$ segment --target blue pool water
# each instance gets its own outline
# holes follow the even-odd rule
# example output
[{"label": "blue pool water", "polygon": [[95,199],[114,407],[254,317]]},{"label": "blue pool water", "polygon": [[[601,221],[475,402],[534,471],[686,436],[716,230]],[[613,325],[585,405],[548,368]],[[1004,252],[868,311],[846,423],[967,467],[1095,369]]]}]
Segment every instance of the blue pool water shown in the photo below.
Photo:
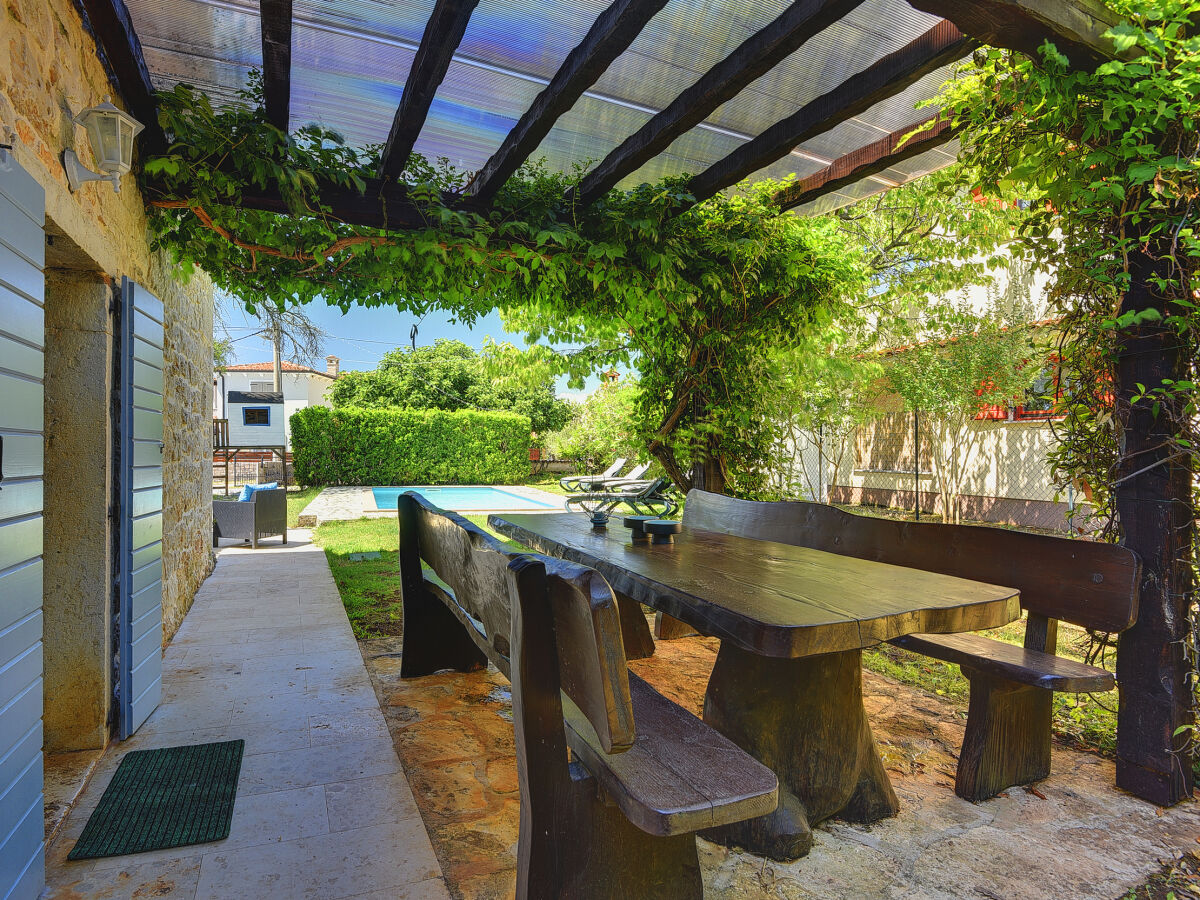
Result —
[{"label": "blue pool water", "polygon": [[452,486],[448,487],[376,487],[372,489],[377,508],[383,510],[396,510],[398,495],[411,490],[415,491],[440,508],[461,512],[477,510],[530,510],[561,509],[559,504],[534,499],[496,487],[469,487]]}]

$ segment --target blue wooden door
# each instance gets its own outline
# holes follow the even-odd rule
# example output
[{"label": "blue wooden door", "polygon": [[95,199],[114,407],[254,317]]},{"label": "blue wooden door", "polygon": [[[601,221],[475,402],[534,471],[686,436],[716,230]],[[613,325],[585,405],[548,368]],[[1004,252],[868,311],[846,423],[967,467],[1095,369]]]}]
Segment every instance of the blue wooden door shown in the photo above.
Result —
[{"label": "blue wooden door", "polygon": [[44,882],[42,724],[43,694],[42,620],[44,301],[44,191],[4,150],[0,148],[0,900],[31,900],[39,895]]},{"label": "blue wooden door", "polygon": [[164,335],[162,303],[145,288],[126,278],[123,282],[120,315],[121,349],[120,367],[121,399],[118,452],[120,527],[119,580],[118,721],[121,740],[133,734],[160,702],[162,667],[162,538],[163,360]]}]

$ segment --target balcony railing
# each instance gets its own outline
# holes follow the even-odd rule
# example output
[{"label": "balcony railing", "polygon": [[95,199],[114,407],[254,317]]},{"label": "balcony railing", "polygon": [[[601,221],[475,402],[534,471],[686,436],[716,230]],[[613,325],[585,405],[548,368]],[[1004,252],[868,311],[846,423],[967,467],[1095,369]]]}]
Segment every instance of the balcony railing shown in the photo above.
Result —
[{"label": "balcony railing", "polygon": [[213,450],[225,448],[229,446],[229,423],[228,419],[218,419],[214,418],[213,423]]}]

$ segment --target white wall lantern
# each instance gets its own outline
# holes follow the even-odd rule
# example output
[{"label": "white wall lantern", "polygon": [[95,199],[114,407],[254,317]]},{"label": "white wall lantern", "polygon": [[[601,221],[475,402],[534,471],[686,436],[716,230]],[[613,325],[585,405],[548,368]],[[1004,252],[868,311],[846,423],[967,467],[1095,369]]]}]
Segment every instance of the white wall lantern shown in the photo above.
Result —
[{"label": "white wall lantern", "polygon": [[134,137],[145,127],[131,116],[116,107],[106,98],[105,102],[84,110],[71,120],[86,129],[94,157],[101,171],[96,173],[82,165],[74,151],[69,149],[63,152],[63,161],[71,192],[77,191],[82,184],[89,181],[104,180],[111,182],[115,192],[119,192],[120,178],[131,170]]},{"label": "white wall lantern", "polygon": [[13,152],[13,147],[16,141],[16,132],[6,124],[0,122],[0,171],[8,171],[12,162]]}]

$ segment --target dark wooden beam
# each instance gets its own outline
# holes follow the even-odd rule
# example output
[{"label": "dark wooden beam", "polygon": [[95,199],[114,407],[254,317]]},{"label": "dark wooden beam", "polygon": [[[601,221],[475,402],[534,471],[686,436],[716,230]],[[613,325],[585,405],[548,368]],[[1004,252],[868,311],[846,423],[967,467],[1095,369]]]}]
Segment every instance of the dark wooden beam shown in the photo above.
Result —
[{"label": "dark wooden beam", "polygon": [[[886,170],[895,164],[947,143],[954,138],[955,132],[949,119],[935,117],[909,125],[839,158],[823,170],[795,181],[774,196],[781,210],[787,210],[810,202],[839,189]],[[914,135],[900,147],[900,142],[909,134]],[[912,133],[921,128],[927,128],[918,134]]]},{"label": "dark wooden beam", "polygon": [[289,129],[292,16],[292,0],[260,0],[260,25],[262,49],[264,93],[265,109],[269,122],[286,133]]},{"label": "dark wooden beam", "polygon": [[1019,51],[1040,59],[1039,47],[1048,39],[1076,66],[1092,67],[1117,55],[1111,42],[1103,37],[1104,31],[1122,20],[1099,0],[971,0],[909,0],[913,7],[950,20],[964,33],[983,43]]},{"label": "dark wooden beam", "polygon": [[1169,284],[1174,276],[1170,243],[1163,236],[1139,234],[1139,223],[1125,219],[1133,242],[1127,257],[1129,283],[1120,303],[1121,314],[1154,313],[1116,331],[1114,371],[1115,415],[1124,420],[1119,444],[1120,456],[1113,470],[1113,503],[1120,518],[1123,545],[1138,554],[1143,564],[1138,616],[1134,626],[1121,634],[1116,657],[1119,704],[1117,721],[1116,786],[1163,807],[1193,796],[1193,696],[1191,684],[1189,601],[1196,586],[1188,564],[1194,560],[1193,463],[1188,455],[1178,453],[1188,415],[1179,401],[1146,402],[1143,385],[1156,386],[1187,378],[1191,360],[1174,327],[1165,323],[1183,311],[1181,302],[1172,303],[1159,285]]},{"label": "dark wooden beam", "polygon": [[152,84],[140,43],[124,0],[79,0],[115,87],[130,113],[146,127],[138,141],[144,153],[158,152],[166,146],[157,118],[157,105]]},{"label": "dark wooden beam", "polygon": [[783,157],[799,144],[827,131],[885,99],[899,93],[926,75],[966,54],[975,43],[950,22],[943,21],[899,50],[887,55],[827,93],[815,99],[696,176],[689,182],[689,189],[699,203],[724,188],[737,183],[767,165]]},{"label": "dark wooden beam", "polygon": [[559,118],[572,107],[586,89],[596,82],[612,63],[636,38],[650,21],[666,4],[666,0],[615,0],[596,21],[581,42],[570,53],[545,89],[540,93],[497,150],[477,174],[466,193],[481,200],[489,200],[534,151]]},{"label": "dark wooden beam", "polygon": [[380,161],[380,176],[385,180],[398,178],[403,171],[426,119],[437,89],[444,78],[454,54],[464,34],[471,15],[480,0],[437,0],[414,58]]},{"label": "dark wooden beam", "polygon": [[[390,180],[372,179],[367,182],[365,192],[361,194],[352,188],[329,184],[321,184],[318,196],[321,204],[330,208],[329,216],[352,225],[395,231],[418,229],[430,224],[418,208],[412,203],[406,186]],[[291,215],[291,210],[278,192],[248,189],[242,195],[239,207]],[[460,196],[447,192],[442,195],[442,202],[448,207],[455,207],[465,212],[482,212],[482,207],[472,202],[463,202]]]},{"label": "dark wooden beam", "polygon": [[656,115],[605,157],[566,198],[587,206],[610,190],[623,178],[663,151],[677,138],[696,125],[755,80],[769,71],[813,37],[860,5],[863,0],[798,0],[771,23],[749,38],[682,93],[665,109]]}]

